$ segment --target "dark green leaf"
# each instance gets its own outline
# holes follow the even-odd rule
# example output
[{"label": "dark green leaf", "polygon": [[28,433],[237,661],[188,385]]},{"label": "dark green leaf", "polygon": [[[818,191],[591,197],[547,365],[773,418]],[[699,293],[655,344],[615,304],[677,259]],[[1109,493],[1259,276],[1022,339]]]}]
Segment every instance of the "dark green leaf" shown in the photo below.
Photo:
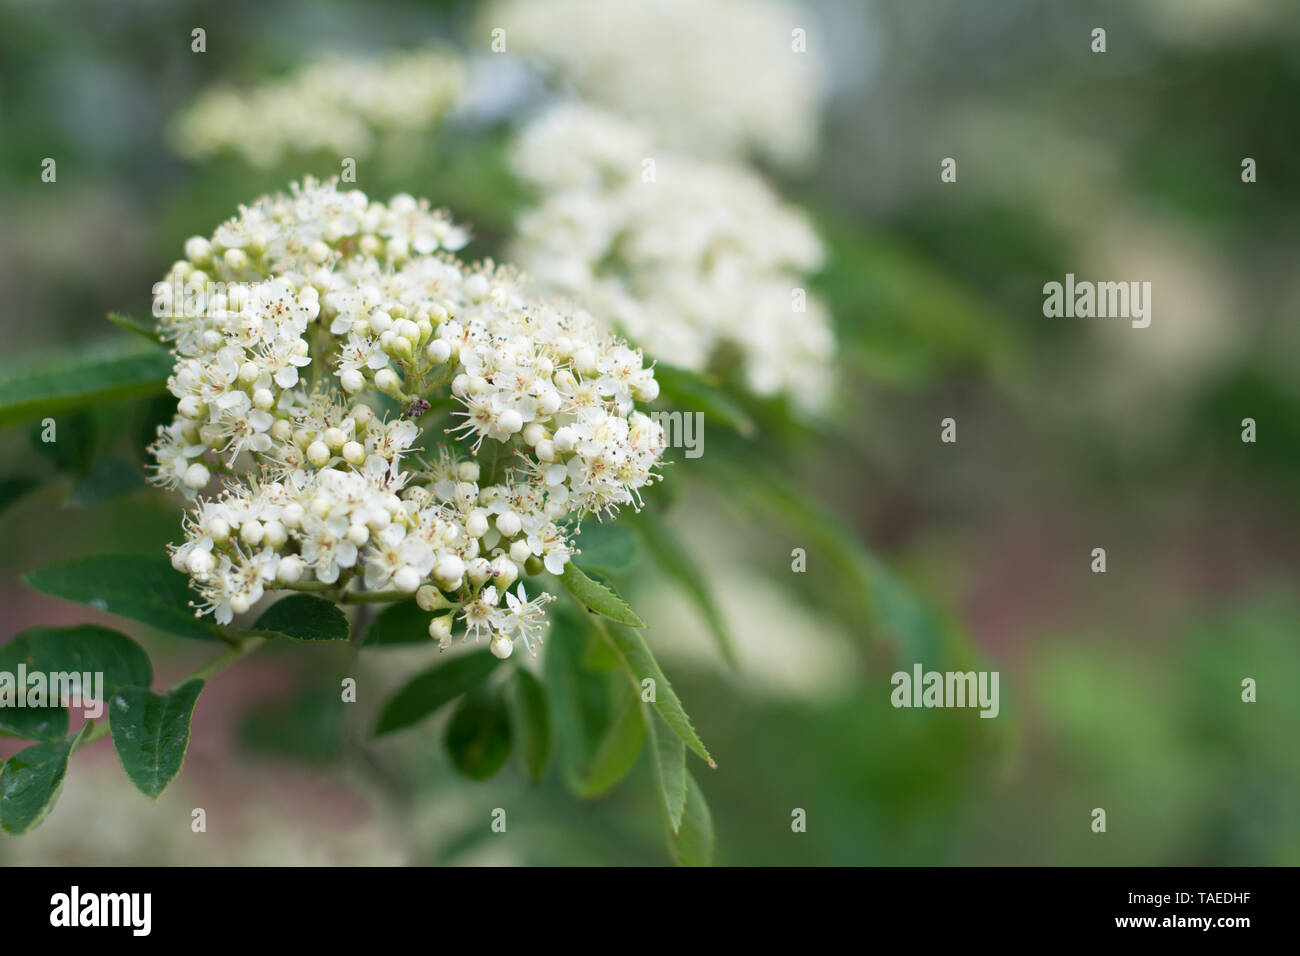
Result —
[{"label": "dark green leaf", "polygon": [[635,563],[638,552],[637,538],[633,533],[610,522],[587,521],[583,524],[581,532],[575,539],[581,553],[583,567],[599,569],[608,572],[624,571]]},{"label": "dark green leaf", "polygon": [[375,736],[381,736],[416,724],[445,704],[479,685],[492,673],[498,662],[488,651],[474,651],[468,654],[458,655],[419,674],[399,690],[388,702],[381,713],[375,731]]},{"label": "dark green leaf", "polygon": [[119,758],[128,776],[137,788],[155,800],[180,771],[189,744],[191,717],[204,681],[195,679],[166,694],[155,694],[142,687],[124,687],[112,697],[109,709],[112,739]]},{"label": "dark green leaf", "polygon": [[588,798],[599,796],[619,782],[633,767],[642,749],[645,733],[638,695],[630,690],[597,749],[593,762],[581,790],[581,796]]},{"label": "dark green leaf", "polygon": [[685,746],[682,740],[666,726],[661,717],[651,708],[643,707],[642,712],[651,744],[656,790],[670,830],[675,836],[680,830],[687,797]]},{"label": "dark green leaf", "polygon": [[172,369],[172,358],[167,351],[141,342],[113,342],[94,346],[45,362],[13,361],[0,370],[0,425],[39,418],[52,417],[94,404],[145,395],[162,390]]},{"label": "dark green leaf", "polygon": [[513,684],[513,712],[515,719],[515,735],[520,741],[519,755],[525,769],[533,779],[540,781],[545,775],[552,747],[552,737],[546,690],[542,683],[529,672],[520,667],[516,671]]},{"label": "dark green leaf", "polygon": [[61,790],[72,752],[92,725],[87,721],[75,737],[30,746],[9,758],[0,771],[0,829],[14,835],[28,832],[41,822],[55,803]]},{"label": "dark green leaf", "polygon": [[349,623],[341,608],[329,601],[309,594],[295,594],[284,598],[274,604],[261,614],[253,625],[252,630],[274,634],[305,642],[344,641],[349,638]]},{"label": "dark green leaf", "polygon": [[435,614],[421,609],[414,598],[394,603],[386,607],[376,616],[367,633],[364,642],[365,647],[380,646],[422,644],[430,646],[433,642],[428,631],[429,621]]},{"label": "dark green leaf", "polygon": [[113,555],[77,558],[54,563],[30,572],[24,577],[27,583],[39,591],[109,612],[179,636],[209,640],[220,639],[215,626],[196,616],[189,603],[193,596],[186,577],[173,569],[167,558],[130,555]]},{"label": "dark green leaf", "polygon": [[134,465],[122,459],[114,458],[103,462],[91,470],[68,495],[67,504],[85,506],[93,505],[139,491],[149,487],[141,471]]},{"label": "dark green leaf", "polygon": [[566,565],[560,580],[581,605],[618,623],[639,628],[646,627],[641,620],[613,589],[592,579],[571,562]]},{"label": "dark green leaf", "polygon": [[0,513],[6,510],[17,502],[21,498],[38,486],[39,482],[36,479],[24,476],[16,476],[0,480]]},{"label": "dark green leaf", "polygon": [[708,866],[712,861],[714,842],[714,833],[711,815],[703,794],[693,776],[687,771],[685,809],[679,831],[669,839],[670,849],[676,861],[684,866]]},{"label": "dark green leaf", "polygon": [[674,536],[659,523],[656,515],[646,514],[636,525],[656,563],[680,586],[702,615],[726,660],[734,666],[738,663],[733,641],[724,619],[713,598],[703,573],[691,556]]},{"label": "dark green leaf", "polygon": [[503,697],[498,693],[480,690],[465,694],[453,713],[445,734],[444,743],[457,768],[471,779],[480,780],[488,779],[500,770],[508,758],[511,744],[510,719]]},{"label": "dark green leaf", "polygon": [[[65,628],[33,628],[21,633],[11,642],[0,649],[0,672],[15,672],[19,663],[25,664],[28,673],[103,674],[103,692],[106,701],[120,687],[132,685],[148,686],[153,680],[152,665],[146,652],[132,639],[116,631],[95,625],[81,625]],[[98,689],[90,686],[87,691],[92,692]]]}]

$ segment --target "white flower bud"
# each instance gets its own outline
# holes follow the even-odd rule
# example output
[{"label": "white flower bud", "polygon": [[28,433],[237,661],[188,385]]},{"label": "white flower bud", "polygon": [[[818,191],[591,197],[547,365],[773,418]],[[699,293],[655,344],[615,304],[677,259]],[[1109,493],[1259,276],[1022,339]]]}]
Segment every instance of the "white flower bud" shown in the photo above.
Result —
[{"label": "white flower bud", "polygon": [[260,377],[262,373],[260,367],[255,363],[251,361],[247,361],[242,364],[239,370],[238,376],[240,381],[247,385],[255,383]]},{"label": "white flower bud", "polygon": [[545,436],[545,428],[537,422],[533,422],[524,427],[522,435],[523,439],[528,446],[537,446],[539,442],[543,440]]},{"label": "white flower bud", "polygon": [[475,538],[479,538],[486,534],[489,529],[489,520],[486,512],[480,509],[476,509],[467,516],[465,524],[466,531],[469,536]]},{"label": "white flower bud", "polygon": [[519,412],[514,409],[506,409],[498,418],[497,424],[501,429],[509,434],[513,434],[520,431],[523,426],[523,419]]},{"label": "white flower bud", "polygon": [[408,566],[401,569],[393,575],[392,582],[397,590],[407,593],[414,593],[420,585],[421,577],[418,570]]},{"label": "white flower bud", "polygon": [[292,436],[292,426],[289,420],[285,419],[277,419],[272,425],[270,431],[272,437],[279,441],[283,442],[289,440]]},{"label": "white flower bud", "polygon": [[197,235],[186,240],[184,247],[186,258],[192,263],[199,265],[205,263],[211,256],[211,246],[208,240]]},{"label": "white flower bud", "polygon": [[364,523],[358,522],[353,522],[349,527],[346,537],[348,541],[356,547],[360,547],[366,544],[370,537],[370,530]]},{"label": "white flower bud", "polygon": [[496,521],[496,528],[503,536],[508,538],[513,537],[519,533],[522,527],[522,522],[519,515],[512,511],[507,511],[499,515]]},{"label": "white flower bud", "polygon": [[249,519],[242,524],[240,528],[240,536],[242,541],[251,546],[255,546],[262,542],[265,531],[264,527],[261,522],[254,519]]},{"label": "white flower bud", "polygon": [[492,654],[496,657],[503,660],[509,658],[513,652],[514,646],[512,639],[503,634],[498,633],[491,640],[489,647]]},{"label": "white flower bud", "polygon": [[206,524],[204,530],[217,544],[224,543],[228,538],[231,530],[229,523],[224,519],[220,517],[213,517]]},{"label": "white flower bud", "polygon": [[307,457],[309,462],[316,467],[323,467],[330,459],[330,451],[328,447],[324,442],[318,440],[311,443],[307,450]]},{"label": "white flower bud", "polygon": [[398,376],[392,369],[384,368],[375,373],[375,385],[381,392],[390,393],[397,391],[399,389],[400,383]]},{"label": "white flower bud", "polygon": [[364,446],[358,442],[354,441],[349,441],[344,444],[342,448],[342,456],[347,463],[360,467],[364,462],[366,457]]},{"label": "white flower bud", "polygon": [[447,590],[454,590],[460,587],[465,570],[465,565],[461,558],[453,554],[444,556],[436,565],[433,572],[434,579]]},{"label": "white flower bud", "polygon": [[304,513],[304,509],[302,505],[296,502],[292,502],[285,506],[282,512],[281,520],[284,526],[289,529],[296,529],[300,526]]},{"label": "white flower bud", "polygon": [[205,550],[196,550],[190,553],[187,565],[189,572],[195,576],[200,577],[209,573],[215,568],[215,561],[210,551]]},{"label": "white flower bud", "polygon": [[425,611],[432,611],[445,606],[447,602],[438,589],[431,585],[426,584],[418,589],[416,593],[416,600],[419,607]]},{"label": "white flower bud", "polygon": [[361,371],[357,369],[347,369],[341,374],[340,379],[341,386],[345,392],[351,393],[355,393],[364,388],[365,382],[364,377]]},{"label": "white flower bud", "polygon": [[486,558],[479,557],[468,563],[467,570],[467,575],[470,581],[474,585],[481,585],[491,577],[492,573],[492,567],[490,562]]},{"label": "white flower bud", "polygon": [[279,520],[270,520],[263,525],[263,542],[270,547],[277,550],[286,543],[288,536],[284,525]]},{"label": "white flower bud", "polygon": [[194,463],[187,468],[184,474],[183,482],[186,487],[196,490],[206,487],[210,479],[210,474],[207,468],[201,463]]},{"label": "white flower bud", "polygon": [[453,619],[451,614],[431,619],[428,628],[429,633],[431,638],[438,641],[444,645],[450,641]]},{"label": "white flower bud", "polygon": [[317,240],[308,245],[306,251],[307,256],[310,261],[318,265],[325,262],[329,258],[331,250],[325,242]]},{"label": "white flower bud", "polygon": [[573,429],[568,426],[564,426],[556,430],[552,439],[554,450],[562,454],[570,452],[575,448],[577,436]]},{"label": "white flower bud", "polygon": [[247,612],[250,608],[250,604],[247,598],[242,595],[236,595],[231,598],[230,603],[231,610],[236,614],[242,614]]},{"label": "white flower bud", "polygon": [[347,440],[345,433],[339,428],[335,427],[329,427],[324,432],[322,437],[328,448],[334,451],[340,450]]},{"label": "white flower bud", "polygon": [[369,321],[370,327],[377,333],[393,330],[393,320],[390,314],[386,311],[381,309],[376,309],[369,317]]},{"label": "white flower bud", "polygon": [[518,577],[518,567],[509,557],[502,555],[493,561],[494,576],[497,586],[503,591],[509,588]]},{"label": "white flower bud", "polygon": [[531,549],[527,542],[523,540],[517,540],[511,544],[509,552],[509,558],[518,564],[522,564],[528,560],[532,555]]},{"label": "white flower bud", "polygon": [[247,266],[248,260],[246,254],[240,249],[228,249],[224,254],[223,258],[226,265],[229,269],[236,271],[241,270]]},{"label": "white flower bud", "polygon": [[282,584],[295,584],[302,578],[306,565],[302,558],[295,555],[290,555],[281,560],[277,569],[277,578]]},{"label": "white flower bud", "polygon": [[259,388],[254,391],[253,398],[253,402],[254,406],[260,409],[265,410],[270,408],[274,405],[275,399],[273,392],[269,389],[265,388]]}]

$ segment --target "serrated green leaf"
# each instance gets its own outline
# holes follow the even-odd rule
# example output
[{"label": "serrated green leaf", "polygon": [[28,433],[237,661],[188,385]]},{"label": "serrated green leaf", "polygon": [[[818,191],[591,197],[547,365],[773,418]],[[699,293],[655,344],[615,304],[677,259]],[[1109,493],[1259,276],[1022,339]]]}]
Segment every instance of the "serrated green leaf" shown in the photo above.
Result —
[{"label": "serrated green leaf", "polygon": [[377,614],[366,635],[364,642],[365,647],[422,644],[427,646],[433,643],[428,630],[429,621],[435,614],[421,609],[413,598],[391,604]]},{"label": "serrated green leaf", "polygon": [[28,584],[41,592],[80,603],[184,637],[215,641],[221,637],[213,624],[196,617],[189,603],[193,596],[186,577],[172,568],[167,558],[130,555],[111,555],[76,558],[54,563],[29,572],[25,577]]},{"label": "serrated green leaf", "polygon": [[511,745],[510,718],[502,695],[493,691],[476,690],[464,695],[454,711],[445,733],[444,743],[456,767],[464,774],[474,780],[485,780],[496,774],[508,759]]},{"label": "serrated green leaf", "polygon": [[714,600],[702,571],[678,540],[657,521],[655,515],[648,515],[636,522],[636,526],[657,564],[673,580],[679,585],[703,617],[725,659],[733,666],[737,666],[738,660],[731,634],[720,611]]},{"label": "serrated green leaf", "polygon": [[388,701],[380,715],[374,734],[380,736],[406,728],[419,722],[447,703],[481,684],[496,668],[498,660],[486,651],[473,651],[440,663],[416,676],[405,685]]},{"label": "serrated green leaf", "polygon": [[155,800],[180,771],[189,744],[192,713],[205,682],[195,679],[187,682],[169,693],[156,695],[143,687],[123,687],[113,696],[109,708],[110,727],[115,750],[129,778],[136,787]]},{"label": "serrated green leaf", "polygon": [[92,725],[88,721],[75,736],[57,741],[34,744],[9,758],[0,770],[0,829],[14,835],[28,832],[42,821],[57,800],[66,774],[71,754]]},{"label": "serrated green leaf", "polygon": [[595,756],[580,792],[584,798],[594,798],[606,792],[621,780],[632,769],[643,747],[645,732],[638,696],[633,692],[629,692],[597,748]]},{"label": "serrated green leaf", "polygon": [[273,634],[304,642],[346,641],[350,634],[349,625],[346,615],[336,604],[322,598],[307,594],[295,594],[284,598],[272,605],[258,617],[251,630]]},{"label": "serrated green leaf", "polygon": [[675,835],[680,831],[687,796],[685,746],[683,742],[652,708],[642,705],[643,718],[651,744],[656,791],[670,831]]},{"label": "serrated green leaf", "polygon": [[677,862],[685,866],[709,866],[712,861],[715,840],[712,818],[705,798],[693,776],[687,770],[685,807],[680,828],[677,833],[669,838],[670,851]]},{"label": "serrated green leaf", "polygon": [[606,625],[593,616],[592,620],[600,632],[621,657],[625,669],[635,686],[637,693],[643,695],[653,692],[653,700],[648,701],[683,742],[712,767],[717,767],[695,731],[681,703],[642,636],[635,631]]},{"label": "serrated green leaf", "polygon": [[631,627],[642,628],[646,626],[641,620],[613,589],[592,579],[574,564],[570,562],[565,567],[560,579],[567,589],[582,606],[614,621]]},{"label": "serrated green leaf", "polygon": [[517,668],[514,678],[512,699],[515,722],[515,736],[520,742],[519,755],[525,769],[532,778],[539,781],[544,778],[552,747],[552,737],[546,689],[538,679],[522,668]]},{"label": "serrated green leaf", "polygon": [[13,361],[0,368],[0,425],[46,417],[52,417],[94,404],[145,395],[162,390],[172,370],[173,359],[167,351],[137,341],[100,344],[43,362]]}]

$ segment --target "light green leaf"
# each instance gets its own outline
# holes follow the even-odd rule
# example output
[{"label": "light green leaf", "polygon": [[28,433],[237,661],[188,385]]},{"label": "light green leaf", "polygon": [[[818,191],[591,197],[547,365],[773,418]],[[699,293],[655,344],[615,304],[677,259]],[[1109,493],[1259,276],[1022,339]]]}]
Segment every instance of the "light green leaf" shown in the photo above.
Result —
[{"label": "light green leaf", "polygon": [[167,558],[130,555],[110,555],[76,558],[54,563],[29,572],[24,578],[30,586],[47,594],[88,605],[156,628],[179,636],[207,640],[220,639],[215,626],[196,616],[189,603],[193,596],[186,577],[173,569]]},{"label": "light green leaf", "polygon": [[570,561],[565,567],[560,579],[567,589],[582,606],[614,621],[631,627],[642,628],[646,626],[641,620],[613,589],[592,579]]},{"label": "light green leaf", "polygon": [[162,390],[172,369],[172,358],[167,351],[141,342],[115,342],[90,347],[43,362],[13,360],[0,369],[0,425],[59,415],[95,404],[146,395]]},{"label": "light green leaf", "polygon": [[147,322],[118,312],[110,312],[107,317],[109,321],[121,328],[145,339],[157,346],[163,347],[163,343],[159,336],[156,324],[152,321]]},{"label": "light green leaf", "polygon": [[594,798],[606,792],[621,780],[632,769],[643,747],[645,730],[637,694],[630,691],[598,747],[588,775],[579,794],[585,798]]},{"label": "light green leaf", "polygon": [[724,657],[732,666],[737,666],[738,660],[733,641],[724,619],[714,600],[702,571],[678,540],[657,519],[658,515],[648,514],[636,522],[636,526],[656,562],[682,589],[699,611],[717,642]]},{"label": "light green leaf", "polygon": [[552,736],[546,690],[543,684],[529,672],[519,667],[514,676],[512,702],[515,721],[515,735],[520,741],[519,756],[526,770],[532,778],[539,781],[544,778],[552,746]]},{"label": "light green leaf", "polygon": [[711,768],[717,766],[696,733],[681,703],[655,659],[643,637],[635,631],[609,626],[593,617],[593,621],[600,632],[619,655],[638,695],[654,694],[650,702],[668,725],[689,748],[707,762]]},{"label": "light green leaf", "polygon": [[109,708],[110,728],[115,749],[128,777],[137,788],[156,800],[180,771],[189,743],[192,713],[205,682],[196,678],[165,694],[155,694],[143,687],[123,687],[113,696]]},{"label": "light green leaf", "polygon": [[496,774],[508,759],[511,743],[510,718],[502,695],[494,691],[476,690],[465,695],[457,706],[446,729],[444,743],[454,763],[462,773],[474,780],[485,780]]},{"label": "light green leaf", "polygon": [[260,615],[252,627],[253,631],[269,633],[305,642],[346,641],[350,634],[348,621],[341,608],[328,600],[308,594],[295,594],[284,598],[272,605]]},{"label": "light green leaf", "polygon": [[649,707],[642,707],[643,718],[651,743],[656,790],[666,817],[669,830],[675,835],[680,829],[687,799],[685,748],[683,741],[665,725],[661,717]]},{"label": "light green leaf", "polygon": [[687,771],[685,810],[679,831],[669,839],[670,851],[677,862],[685,866],[709,866],[712,861],[715,840],[712,818],[705,798],[693,776]]},{"label": "light green leaf", "polygon": [[638,544],[636,536],[625,528],[618,526],[611,522],[586,521],[575,540],[580,551],[583,566],[609,572],[623,571],[634,565],[638,556]]},{"label": "light green leaf", "polygon": [[388,701],[380,715],[374,734],[380,736],[406,728],[419,722],[447,703],[481,684],[497,666],[498,660],[486,651],[474,651],[440,663],[416,676],[405,685]]},{"label": "light green leaf", "polygon": [[58,798],[67,770],[71,754],[92,725],[88,721],[74,737],[31,745],[8,759],[0,771],[0,829],[14,835],[28,832],[43,820]]}]

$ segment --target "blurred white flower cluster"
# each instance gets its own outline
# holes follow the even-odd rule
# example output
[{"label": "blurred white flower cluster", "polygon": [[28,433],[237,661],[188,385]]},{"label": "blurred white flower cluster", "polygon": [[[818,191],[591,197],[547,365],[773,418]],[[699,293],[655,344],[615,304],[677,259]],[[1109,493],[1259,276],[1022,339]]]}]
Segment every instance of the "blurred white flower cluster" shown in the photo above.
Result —
[{"label": "blurred white flower cluster", "polygon": [[592,106],[561,105],[525,127],[510,158],[517,175],[537,187],[540,202],[520,216],[511,256],[544,290],[573,297],[654,356],[677,366],[698,371],[735,356],[748,388],[762,396],[785,394],[806,411],[822,407],[830,391],[835,346],[828,313],[820,302],[805,293],[803,276],[821,264],[822,247],[803,213],[781,201],[757,176],[738,165],[697,161],[653,148],[651,133]]},{"label": "blurred white flower cluster", "polygon": [[457,102],[465,84],[465,69],[457,56],[439,49],[394,53],[374,61],[330,55],[285,78],[269,81],[248,91],[218,86],[203,93],[174,122],[170,134],[177,151],[190,158],[202,159],[221,153],[234,153],[252,165],[269,168],[288,155],[321,152],[358,158],[369,155],[384,134],[428,129],[436,125]]},{"label": "blurred white flower cluster", "polygon": [[765,0],[665,0],[593,3],[588,0],[504,0],[489,7],[483,20],[488,27],[505,29],[508,52],[533,56],[560,74],[583,98],[650,125],[658,140],[701,156],[740,156],[752,150],[778,166],[799,166],[814,154],[826,85],[821,58],[794,51],[794,31],[809,29],[808,12],[787,4]]},{"label": "blurred white flower cluster", "polygon": [[[658,387],[642,356],[605,332],[590,314],[525,300],[510,272],[489,262],[469,268],[438,250],[458,248],[467,237],[441,214],[403,194],[384,204],[309,179],[286,194],[264,197],[217,229],[211,240],[195,236],[156,291],[155,312],[177,358],[168,387],[178,400],[178,414],[153,446],[157,482],[195,496],[218,471],[226,483],[219,497],[200,499],[185,521],[186,541],[173,548],[173,565],[188,573],[218,622],[227,623],[275,587],[328,589],[339,595],[354,582],[373,592],[416,595],[424,610],[444,612],[431,620],[430,634],[447,646],[457,612],[469,636],[488,636],[494,654],[508,657],[517,636],[531,648],[543,625],[547,594],[506,593],[524,570],[562,572],[575,546],[564,519],[639,506],[638,489],[652,482],[665,441],[661,427],[634,406],[657,397]],[[458,455],[445,437],[426,459],[414,455],[424,419],[451,409],[465,446]]]}]

